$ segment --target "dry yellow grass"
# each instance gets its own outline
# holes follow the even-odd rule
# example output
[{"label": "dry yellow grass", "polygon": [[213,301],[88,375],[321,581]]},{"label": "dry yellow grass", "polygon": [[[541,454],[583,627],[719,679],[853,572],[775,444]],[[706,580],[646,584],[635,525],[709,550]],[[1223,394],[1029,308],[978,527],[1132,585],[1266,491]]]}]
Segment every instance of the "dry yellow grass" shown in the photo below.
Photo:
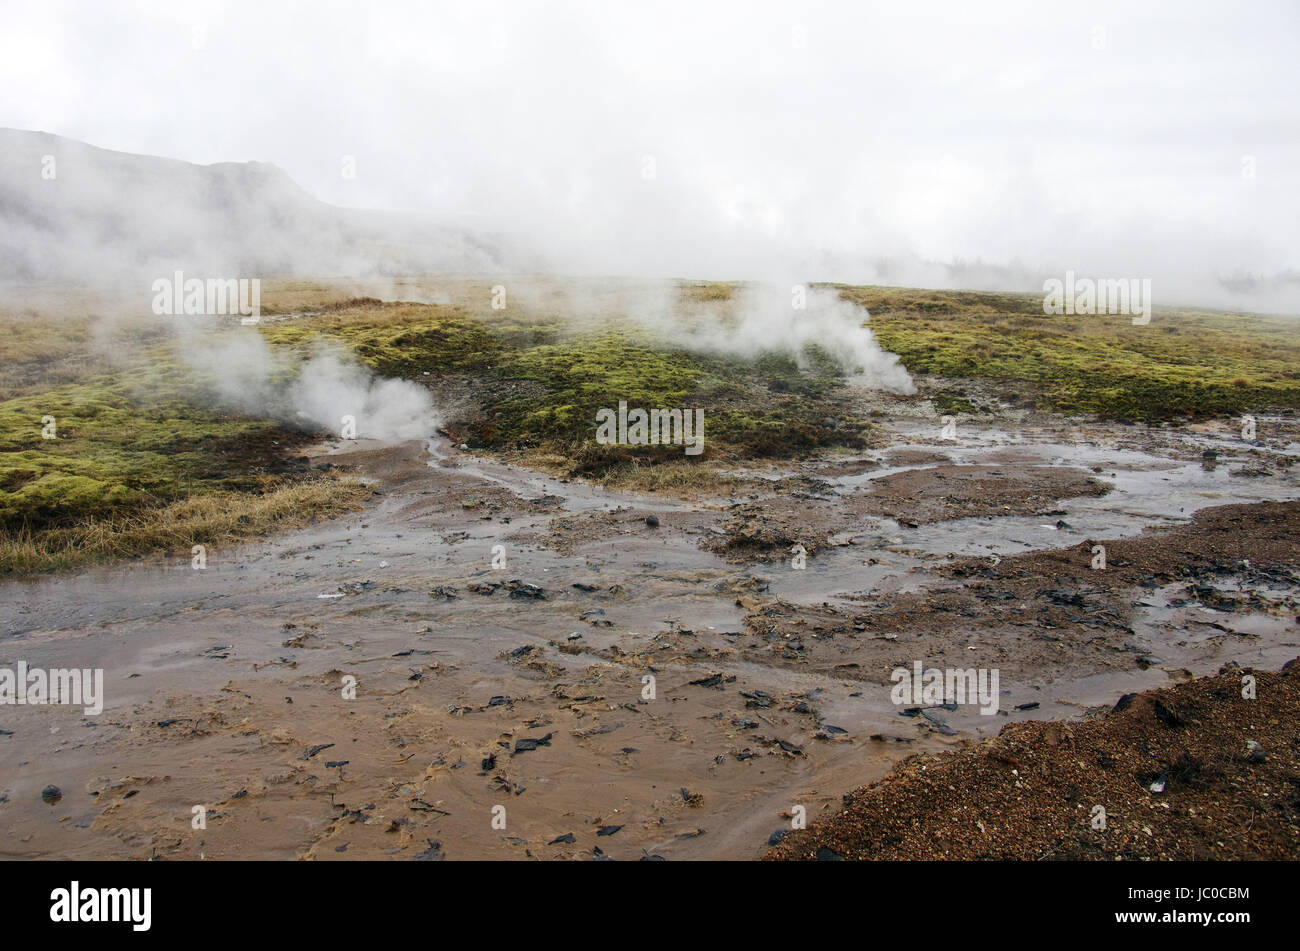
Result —
[{"label": "dry yellow grass", "polygon": [[23,530],[0,540],[0,573],[25,574],[66,569],[101,559],[123,557],[178,548],[188,553],[193,544],[212,546],[241,542],[265,532],[289,529],[319,517],[357,509],[366,490],[360,484],[329,478],[269,489],[265,494],[223,493],[191,497],[161,507],[108,518],[89,518],[65,528],[44,530],[36,534]]},{"label": "dry yellow grass", "polygon": [[602,482],[609,487],[636,491],[667,492],[687,497],[720,490],[740,482],[734,477],[720,473],[713,466],[695,462],[671,462],[649,463],[634,460],[627,465],[612,470]]},{"label": "dry yellow grass", "polygon": [[735,288],[733,284],[726,282],[705,282],[698,284],[689,284],[682,287],[681,292],[682,296],[689,300],[702,302],[713,301],[726,301],[732,298]]}]

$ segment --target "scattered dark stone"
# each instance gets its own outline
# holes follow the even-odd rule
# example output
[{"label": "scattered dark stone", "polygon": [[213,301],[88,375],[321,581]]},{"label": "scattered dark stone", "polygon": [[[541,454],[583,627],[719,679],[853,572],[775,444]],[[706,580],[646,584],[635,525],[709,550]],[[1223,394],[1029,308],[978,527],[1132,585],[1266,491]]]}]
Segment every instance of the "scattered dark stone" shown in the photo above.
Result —
[{"label": "scattered dark stone", "polygon": [[922,710],[921,715],[926,720],[942,735],[952,736],[957,735],[957,731],[948,725],[947,722],[937,715],[927,710]]},{"label": "scattered dark stone", "polygon": [[415,811],[435,814],[443,816],[451,816],[450,812],[442,810],[422,799],[416,799],[408,806],[411,810]]},{"label": "scattered dark stone", "polygon": [[48,804],[52,805],[60,801],[62,797],[62,793],[59,787],[52,785],[48,785],[41,791],[41,800]]},{"label": "scattered dark stone", "polygon": [[550,746],[550,741],[554,734],[549,732],[544,737],[538,738],[525,738],[517,740],[512,755],[522,752],[535,750],[540,746]]},{"label": "scattered dark stone", "polygon": [[416,854],[413,858],[414,861],[442,861],[445,857],[441,850],[441,841],[427,840],[429,848]]},{"label": "scattered dark stone", "polygon": [[174,718],[168,719],[157,721],[157,726],[161,728],[165,728],[179,722],[179,719]]},{"label": "scattered dark stone", "polygon": [[374,804],[370,804],[365,807],[360,809],[344,809],[340,817],[347,819],[354,824],[358,822],[366,825],[371,817],[369,813],[365,810],[374,808]]},{"label": "scattered dark stone", "polygon": [[818,848],[816,855],[816,861],[845,861],[845,859],[827,847],[823,846]]},{"label": "scattered dark stone", "polygon": [[772,696],[763,691],[756,691],[750,693],[742,691],[741,696],[747,699],[745,706],[749,709],[762,709],[771,708],[773,701]]},{"label": "scattered dark stone", "polygon": [[688,682],[690,686],[693,685],[716,689],[722,689],[723,677],[722,673],[716,673],[704,678]]},{"label": "scattered dark stone", "polygon": [[774,830],[769,837],[768,844],[770,846],[776,846],[782,841],[787,834],[787,830],[783,828],[779,828]]},{"label": "scattered dark stone", "polygon": [[511,698],[508,696],[493,696],[489,701],[488,706],[496,706],[511,704]]},{"label": "scattered dark stone", "polygon": [[599,586],[579,582],[573,584],[571,587],[580,591],[588,593],[594,592],[600,590]]},{"label": "scattered dark stone", "polygon": [[566,833],[557,837],[549,842],[548,845],[561,844],[572,844],[576,842],[575,836],[571,833]]},{"label": "scattered dark stone", "polygon": [[607,825],[609,826],[604,826],[597,830],[597,836],[611,836],[618,832],[623,827],[620,825]]},{"label": "scattered dark stone", "polygon": [[312,758],[323,750],[333,747],[335,743],[327,743],[313,746],[307,750],[302,758],[304,761]]},{"label": "scattered dark stone", "polygon": [[1113,707],[1112,712],[1121,712],[1127,709],[1137,697],[1138,693],[1129,693],[1122,696]]},{"label": "scattered dark stone", "polygon": [[326,761],[326,768],[340,768],[351,763],[347,760],[343,760],[341,761]]},{"label": "scattered dark stone", "polygon": [[517,580],[513,580],[508,583],[511,598],[530,600],[546,600],[544,589],[537,585]]},{"label": "scattered dark stone", "polygon": [[1033,710],[1039,708],[1040,704],[1039,702],[1031,702],[1027,703],[1016,705],[1015,709],[1022,711]]},{"label": "scattered dark stone", "polygon": [[655,528],[659,527],[660,521],[656,515],[650,514],[645,519],[645,523],[648,527]]},{"label": "scattered dark stone", "polygon": [[1058,605],[1081,607],[1088,606],[1081,592],[1064,589],[1049,589],[1038,592],[1038,596]]}]

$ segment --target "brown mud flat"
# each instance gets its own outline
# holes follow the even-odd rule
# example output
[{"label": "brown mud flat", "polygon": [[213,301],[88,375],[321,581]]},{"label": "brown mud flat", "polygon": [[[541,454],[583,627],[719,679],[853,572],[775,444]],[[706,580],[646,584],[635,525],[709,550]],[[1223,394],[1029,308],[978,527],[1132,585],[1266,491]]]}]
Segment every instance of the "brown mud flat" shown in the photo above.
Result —
[{"label": "brown mud flat", "polygon": [[[1264,671],[1296,656],[1297,482],[1285,467],[1256,480],[1203,471],[1182,435],[1131,452],[1132,432],[1096,425],[1082,433],[1026,429],[945,447],[916,441],[881,453],[839,453],[755,470],[735,495],[701,502],[565,480],[443,445],[335,445],[312,462],[353,468],[372,489],[365,509],[247,545],[214,548],[205,571],[191,570],[188,554],[5,584],[0,590],[0,663],[104,668],[106,707],[98,718],[69,707],[0,706],[0,856],[14,858],[530,859],[759,858],[796,803],[813,819],[837,813],[843,792],[884,777],[907,755],[975,743],[1007,723],[1071,719],[1129,693],[1237,663]],[[857,507],[898,465],[1002,471],[995,497],[1013,506],[1017,482],[1038,484],[1043,505],[1067,514],[952,514],[914,529]],[[823,519],[827,542],[797,571],[784,559],[743,566],[709,550],[742,499]],[[931,665],[1000,667],[1003,699],[997,718],[962,709],[904,718],[889,697],[888,671],[920,659]],[[1057,485],[1079,490],[1100,469],[1116,489],[1056,499],[1041,491],[1043,469],[1061,470]],[[1091,571],[1083,531],[1107,544],[1111,566]],[[190,825],[196,804],[208,808],[205,830]],[[1234,463],[1255,449],[1231,448]]]},{"label": "brown mud flat", "polygon": [[[770,860],[1033,860],[1050,859],[1208,860],[1293,859],[1300,853],[1300,740],[1295,731],[1300,712],[1300,664],[1292,661],[1279,673],[1227,667],[1218,675],[1122,698],[1113,711],[1075,723],[1031,722],[1008,725],[999,736],[970,749],[908,758],[886,779],[846,795],[841,813],[790,833],[765,856]],[[1254,698],[1243,697],[1245,676],[1254,678]]]},{"label": "brown mud flat", "polygon": [[[918,591],[863,595],[859,610],[792,604],[776,598],[745,617],[746,627],[763,644],[746,655],[776,665],[793,665],[848,679],[887,683],[889,672],[921,655],[933,666],[1000,668],[1004,676],[1056,676],[1078,670],[1125,669],[1145,664],[1152,648],[1135,644],[1133,625],[1138,603],[1155,588],[1170,582],[1182,582],[1181,598],[1227,615],[1248,610],[1295,618],[1295,598],[1261,596],[1260,587],[1274,581],[1290,587],[1300,582],[1300,502],[1221,506],[1198,511],[1187,525],[1151,530],[1133,538],[1100,540],[1108,555],[1105,569],[1092,569],[1092,541],[1073,547],[1006,556],[997,560],[973,559],[939,566],[936,573],[962,582],[960,586],[937,584]],[[1215,584],[1225,577],[1241,582],[1251,590],[1224,590]]]},{"label": "brown mud flat", "polygon": [[1051,511],[1058,500],[1083,496],[1100,496],[1111,490],[1110,486],[1079,470],[1065,467],[1039,466],[1016,471],[1001,466],[941,465],[923,469],[910,469],[882,477],[874,482],[866,510],[870,514],[877,514],[916,524],[988,515],[1035,514]]},{"label": "brown mud flat", "polygon": [[[829,486],[794,479],[799,490],[771,498],[735,504],[720,533],[706,540],[703,547],[736,560],[754,560],[774,556],[781,557],[798,544],[809,554],[823,549],[847,523],[851,525],[869,517],[888,518],[910,527],[955,519],[984,516],[1033,515],[1057,512],[1062,499],[1105,495],[1111,488],[1081,469],[1055,466],[1032,466],[1019,469],[1003,466],[942,464],[904,470],[874,479],[868,488],[841,495],[832,493]],[[910,466],[934,461],[933,457],[901,454]]]},{"label": "brown mud flat", "polygon": [[[1087,540],[1072,549],[1041,551],[1001,558],[995,566],[983,561],[965,561],[947,570],[952,577],[1021,586],[1038,583],[1041,579],[1086,576],[1093,587],[1107,590],[1177,579],[1198,579],[1242,572],[1257,579],[1268,580],[1267,575],[1296,566],[1300,551],[1300,502],[1266,502],[1253,504],[1216,506],[1195,512],[1187,525],[1154,529],[1130,538]],[[1093,547],[1099,545],[1105,550],[1105,569],[1092,570]]]}]

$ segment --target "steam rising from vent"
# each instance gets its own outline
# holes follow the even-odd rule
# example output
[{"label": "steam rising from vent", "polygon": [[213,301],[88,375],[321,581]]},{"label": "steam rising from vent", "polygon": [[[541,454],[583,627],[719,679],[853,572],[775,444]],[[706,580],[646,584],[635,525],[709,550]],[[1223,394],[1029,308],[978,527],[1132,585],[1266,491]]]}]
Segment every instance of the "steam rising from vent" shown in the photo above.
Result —
[{"label": "steam rising from vent", "polygon": [[295,425],[317,427],[338,433],[344,428],[344,417],[353,416],[357,438],[391,441],[424,438],[432,435],[440,423],[429,392],[413,382],[378,377],[336,345],[320,343],[309,357],[274,351],[256,331],[241,330],[215,338],[193,337],[181,344],[182,356],[196,369],[211,375],[216,397],[223,406],[253,415],[270,416]]},{"label": "steam rising from vent", "polygon": [[866,309],[843,299],[831,288],[808,288],[803,309],[793,307],[791,289],[763,285],[747,285],[737,290],[730,319],[699,321],[684,327],[680,339],[690,349],[754,358],[765,352],[781,352],[794,358],[802,368],[807,366],[805,347],[818,345],[837,363],[853,383],[903,394],[915,393],[914,383],[897,355],[884,351],[864,323],[870,318]]},{"label": "steam rising from vent", "polygon": [[[569,281],[549,279],[538,282],[510,282],[523,309],[542,318],[558,311],[566,314],[579,326],[618,315],[647,330],[660,346],[719,356],[752,359],[772,352],[793,358],[804,369],[810,362],[805,348],[815,344],[836,362],[852,384],[879,388],[899,394],[916,393],[913,381],[898,356],[883,349],[866,325],[868,310],[842,298],[834,288],[786,283],[743,283],[714,298],[705,287],[684,286],[670,281]],[[796,306],[796,288],[802,295],[802,307]]]},{"label": "steam rising from vent", "polygon": [[321,352],[305,363],[288,392],[289,401],[297,416],[322,426],[338,425],[344,415],[353,415],[357,421],[357,436],[387,440],[402,440],[429,437],[438,426],[428,392],[416,384],[402,380],[379,378],[341,352]]}]

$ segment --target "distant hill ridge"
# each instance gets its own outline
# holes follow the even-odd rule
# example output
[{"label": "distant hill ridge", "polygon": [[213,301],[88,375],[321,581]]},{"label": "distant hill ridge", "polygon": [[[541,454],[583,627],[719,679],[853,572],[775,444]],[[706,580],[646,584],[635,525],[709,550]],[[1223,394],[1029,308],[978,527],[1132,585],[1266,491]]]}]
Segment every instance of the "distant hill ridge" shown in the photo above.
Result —
[{"label": "distant hill ridge", "polygon": [[195,276],[346,275],[495,271],[503,269],[499,240],[407,215],[336,207],[315,199],[278,166],[263,162],[224,162],[208,165],[108,150],[46,132],[0,129],[0,280],[22,282],[69,281],[120,284],[179,268]]}]

